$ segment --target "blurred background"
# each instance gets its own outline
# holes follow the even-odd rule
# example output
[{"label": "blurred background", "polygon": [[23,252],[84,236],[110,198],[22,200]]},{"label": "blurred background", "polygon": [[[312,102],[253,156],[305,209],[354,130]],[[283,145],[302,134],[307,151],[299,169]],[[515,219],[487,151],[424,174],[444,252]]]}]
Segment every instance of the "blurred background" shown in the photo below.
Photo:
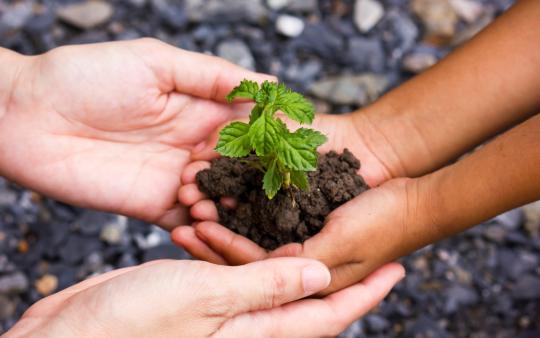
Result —
[{"label": "blurred background", "polygon": [[[0,46],[26,54],[38,54],[62,45],[129,39],[151,36],[185,49],[218,55],[247,68],[274,74],[294,89],[307,93],[316,104],[319,112],[340,114],[364,106],[395,86],[434,64],[452,50],[469,39],[510,6],[513,0],[146,0],[93,1],[82,0],[0,0]],[[369,315],[354,324],[342,337],[476,337],[540,337],[540,204],[536,203],[504,214],[456,237],[425,248],[404,259],[408,274],[383,303]],[[0,177],[0,333],[10,328],[30,304],[89,276],[159,258],[190,258],[185,252],[171,244],[166,233],[152,225],[120,216],[72,207],[24,189]]]}]

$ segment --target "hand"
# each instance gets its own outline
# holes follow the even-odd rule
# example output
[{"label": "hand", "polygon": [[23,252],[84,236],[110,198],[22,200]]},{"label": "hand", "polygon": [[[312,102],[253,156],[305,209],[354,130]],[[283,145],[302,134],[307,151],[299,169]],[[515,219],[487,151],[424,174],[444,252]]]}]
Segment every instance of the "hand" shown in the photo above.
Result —
[{"label": "hand", "polygon": [[322,299],[301,299],[326,287],[331,280],[326,266],[310,259],[280,258],[237,267],[227,267],[192,261],[157,261],[136,267],[121,269],[90,279],[42,300],[30,308],[16,325],[6,334],[6,338],[27,337],[188,337],[318,337],[335,336],[381,301],[390,290],[404,275],[403,267],[397,264],[390,264],[378,270],[361,283]]},{"label": "hand", "polygon": [[[254,243],[243,237],[236,235],[227,229],[214,223],[209,223],[204,221],[218,222],[218,216],[217,209],[212,201],[206,200],[206,196],[199,191],[195,182],[195,176],[197,172],[210,166],[209,162],[200,160],[189,164],[182,175],[183,185],[179,192],[179,199],[183,204],[191,206],[191,216],[202,223],[195,223],[193,227],[189,226],[177,227],[172,234],[172,239],[195,257],[219,264],[243,264],[267,257],[268,253]],[[322,153],[333,149],[340,152],[346,147],[357,156],[361,161],[360,173],[370,186],[377,186],[400,172],[400,168],[391,167],[382,160],[389,157],[389,153],[382,151],[377,157],[371,149],[383,150],[390,148],[384,145],[384,139],[371,132],[374,128],[362,117],[361,113],[337,116],[333,115],[317,115],[312,128],[322,131],[328,136],[329,141],[321,147]],[[193,154],[194,159],[207,160],[217,156],[212,147],[217,142],[217,135],[213,135],[208,142],[207,148]],[[223,203],[235,203],[224,198]],[[374,147],[374,142],[380,143]],[[352,240],[347,237],[346,241]]]},{"label": "hand", "polygon": [[187,210],[177,203],[177,192],[180,187],[180,175],[189,160],[190,151],[220,124],[245,112],[241,105],[232,106],[224,102],[225,95],[244,78],[261,81],[273,78],[250,72],[218,58],[180,50],[156,40],[142,39],[133,41],[62,47],[36,57],[18,57],[18,63],[9,66],[18,71],[8,99],[6,112],[0,116],[0,173],[21,184],[57,199],[81,206],[125,214],[170,228],[187,222]]}]

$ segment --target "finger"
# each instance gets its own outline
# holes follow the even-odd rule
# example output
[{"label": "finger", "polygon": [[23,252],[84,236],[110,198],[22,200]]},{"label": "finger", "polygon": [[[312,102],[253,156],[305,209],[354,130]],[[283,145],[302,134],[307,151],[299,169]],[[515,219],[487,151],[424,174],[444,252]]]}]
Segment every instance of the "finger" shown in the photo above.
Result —
[{"label": "finger", "polygon": [[190,213],[192,217],[198,220],[205,221],[212,221],[217,222],[219,219],[218,211],[214,202],[210,200],[201,200],[193,205],[190,210]]},{"label": "finger", "polygon": [[260,261],[237,267],[229,267],[226,273],[221,276],[219,282],[228,296],[231,300],[229,317],[247,312],[272,308],[313,294],[327,287],[330,283],[330,274],[326,266],[315,260],[296,258],[277,258]]},{"label": "finger", "polygon": [[236,199],[232,197],[224,197],[220,198],[220,204],[223,206],[228,209],[236,209],[236,208],[238,204]]},{"label": "finger", "polygon": [[[210,99],[218,101],[225,102],[225,98],[228,93],[244,79],[248,79],[260,83],[266,80],[271,81],[277,81],[274,76],[263,74],[253,72],[232,63],[221,58],[205,54],[187,51],[180,49],[156,40],[145,40],[149,43],[159,45],[154,52],[159,53],[153,62],[154,66],[159,68],[166,74],[165,79],[176,91],[206,99]],[[144,52],[152,51],[152,48],[148,48]]]},{"label": "finger", "polygon": [[239,315],[226,323],[217,334],[218,337],[237,336],[242,332],[250,332],[253,336],[262,337],[307,337],[336,336],[382,301],[396,283],[404,277],[404,268],[398,264],[393,263],[381,267],[362,282],[333,294],[323,299],[307,299],[290,303],[281,307]]},{"label": "finger", "polygon": [[196,176],[198,172],[208,168],[211,166],[210,162],[206,161],[196,161],[188,164],[184,169],[181,175],[181,181],[183,185],[192,184],[192,183],[196,183]]},{"label": "finger", "polygon": [[177,205],[172,209],[167,211],[156,220],[151,220],[151,222],[158,225],[164,229],[168,231],[172,230],[175,227],[181,224],[189,223],[190,219],[188,210],[183,206]]},{"label": "finger", "polygon": [[240,265],[264,259],[267,257],[267,252],[249,239],[243,236],[239,235],[217,223],[211,222],[200,222],[195,227],[196,235],[214,251],[226,260],[230,265]]},{"label": "finger", "polygon": [[181,187],[178,192],[178,199],[181,204],[185,206],[189,207],[200,201],[209,198],[199,190],[196,184],[192,183],[191,184],[187,184]]},{"label": "finger", "polygon": [[208,246],[205,242],[198,238],[193,227],[189,226],[181,226],[174,229],[171,233],[171,240],[176,244],[180,246],[186,250],[189,254],[196,258],[216,264],[227,265],[227,261]]}]

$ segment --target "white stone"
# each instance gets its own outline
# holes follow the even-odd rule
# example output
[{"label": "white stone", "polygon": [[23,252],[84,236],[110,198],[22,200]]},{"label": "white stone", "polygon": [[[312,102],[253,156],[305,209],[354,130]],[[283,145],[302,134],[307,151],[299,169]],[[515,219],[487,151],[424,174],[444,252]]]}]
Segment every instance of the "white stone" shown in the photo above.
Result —
[{"label": "white stone", "polygon": [[483,5],[475,1],[469,0],[449,0],[450,4],[458,15],[460,17],[464,20],[469,23],[475,22],[485,11]]},{"label": "white stone", "polygon": [[305,25],[303,20],[297,17],[283,14],[278,17],[276,21],[276,28],[278,32],[288,37],[296,37],[302,34],[304,29]]},{"label": "white stone", "polygon": [[107,2],[103,1],[84,1],[86,2],[77,3],[64,6],[58,8],[57,11],[58,16],[64,21],[82,29],[90,29],[105,23],[112,17],[114,10],[113,6]]},{"label": "white stone", "polygon": [[373,0],[357,0],[355,5],[354,12],[354,21],[356,25],[361,32],[367,32],[373,28],[381,19],[384,15],[384,8],[380,2]]},{"label": "white stone", "polygon": [[283,8],[288,5],[289,1],[287,0],[267,0],[267,6],[274,10],[279,10]]}]

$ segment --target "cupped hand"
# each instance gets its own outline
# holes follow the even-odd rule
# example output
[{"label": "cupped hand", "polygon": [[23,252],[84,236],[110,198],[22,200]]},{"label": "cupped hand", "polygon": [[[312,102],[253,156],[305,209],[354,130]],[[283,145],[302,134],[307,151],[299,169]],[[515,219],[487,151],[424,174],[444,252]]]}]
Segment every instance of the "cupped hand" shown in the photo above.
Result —
[{"label": "cupped hand", "polygon": [[114,271],[85,281],[40,301],[30,308],[16,325],[6,334],[6,338],[29,337],[188,337],[322,337],[335,336],[381,301],[395,284],[404,276],[404,268],[397,264],[386,265],[358,284],[321,299],[302,299],[326,287],[330,281],[330,274],[324,265],[314,260],[298,258],[278,258],[236,267],[221,266],[203,262],[187,261],[157,261],[139,266]]},{"label": "cupped hand", "polygon": [[241,105],[232,106],[224,102],[225,95],[245,77],[260,82],[272,78],[250,72],[216,57],[183,51],[151,38],[132,41],[61,47],[39,56],[22,58],[12,67],[17,70],[14,83],[9,96],[6,112],[0,120],[0,163],[6,163],[0,173],[21,184],[63,201],[81,206],[125,214],[170,228],[187,222],[187,210],[177,203],[177,192],[180,187],[180,176],[190,157],[190,151],[220,124],[245,112]]},{"label": "cupped hand", "polygon": [[[197,225],[197,221],[208,221],[219,222],[217,209],[214,203],[206,198],[204,194],[200,192],[196,184],[196,173],[210,166],[209,160],[218,156],[214,149],[218,136],[217,129],[207,140],[207,147],[193,153],[192,158],[193,162],[188,165],[182,175],[182,186],[178,194],[178,198],[181,203],[191,207],[190,211],[191,215],[196,221],[193,226],[182,226],[175,229],[172,237],[175,242],[186,249],[195,257],[216,263],[225,264],[242,264],[252,261],[254,257],[265,258],[261,253],[265,251],[254,245],[242,246],[243,250],[234,252],[239,247],[229,250],[223,250],[219,238],[213,239],[214,233],[207,233],[205,224]],[[361,124],[367,128],[359,128],[359,124],[364,121],[360,116],[346,115],[326,115],[318,114],[311,127],[324,133],[328,137],[328,141],[318,151],[325,152],[332,150],[340,152],[346,147],[361,160],[360,173],[370,186],[376,186],[392,177],[392,172],[371,149],[372,138],[366,134],[360,134],[360,130],[368,130],[366,122]],[[290,129],[296,129],[299,125],[283,116],[279,116],[288,124]],[[224,197],[222,204],[234,206],[234,201]],[[239,243],[235,240],[235,244],[241,244],[245,242],[243,237]],[[222,232],[227,233],[224,227]],[[216,234],[221,237],[220,233]]]}]

